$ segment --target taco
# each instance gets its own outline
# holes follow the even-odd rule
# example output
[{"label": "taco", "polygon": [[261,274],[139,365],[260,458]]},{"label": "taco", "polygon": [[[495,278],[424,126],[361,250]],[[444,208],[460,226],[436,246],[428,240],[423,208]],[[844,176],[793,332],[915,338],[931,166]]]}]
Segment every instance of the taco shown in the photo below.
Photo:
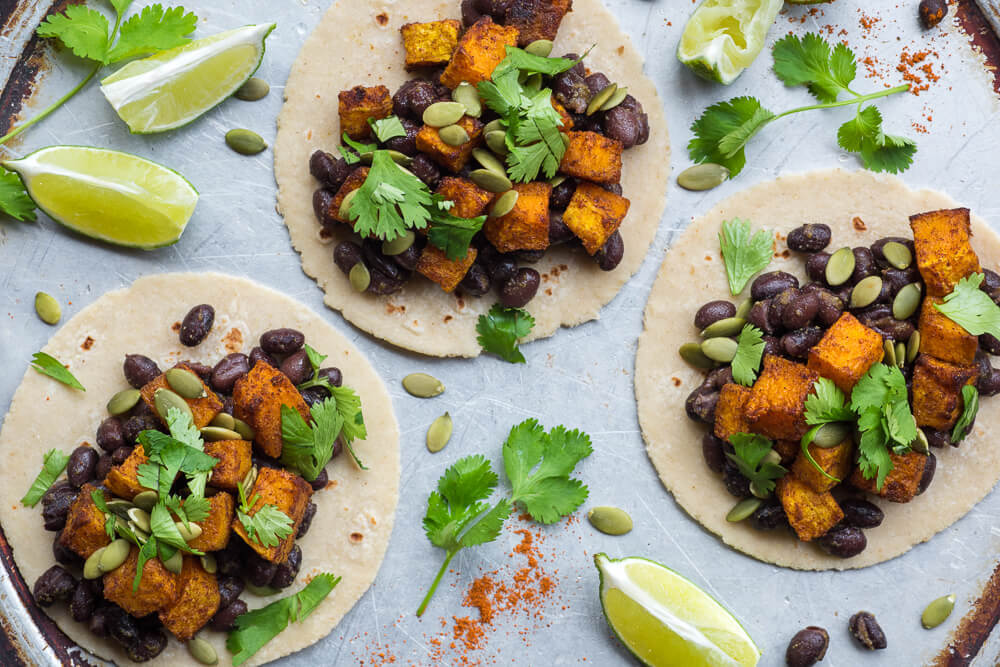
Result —
[{"label": "taco", "polygon": [[[635,383],[639,418],[648,454],[666,487],[689,514],[731,547],[761,560],[796,569],[856,569],[896,557],[956,522],[993,488],[1000,475],[1000,454],[987,438],[997,414],[990,397],[1000,389],[1000,373],[992,367],[990,355],[1000,353],[996,339],[971,334],[936,308],[957,291],[992,312],[1000,295],[1000,238],[981,220],[939,192],[909,189],[895,178],[832,170],[782,177],[729,197],[690,225],[671,246],[649,298],[637,354]],[[744,288],[732,296],[720,245],[733,243],[732,234],[744,234],[747,248],[763,228],[761,265],[753,266]],[[738,348],[742,359],[730,365],[707,358],[723,359]],[[721,332],[725,337],[706,351],[702,342]],[[975,419],[978,398],[984,406]]]},{"label": "taco", "polygon": [[[221,663],[260,664],[297,651],[325,637],[370,586],[384,557],[393,525],[399,482],[398,428],[387,391],[369,363],[348,340],[300,304],[254,282],[217,274],[168,274],[138,279],[131,287],[106,294],[64,324],[43,350],[66,366],[86,390],[76,390],[29,368],[16,392],[0,434],[0,453],[8,483],[1,488],[0,522],[21,576],[32,589],[37,604],[81,647],[119,664],[197,664],[191,642],[208,643]],[[308,589],[309,601],[271,617],[271,626],[289,618],[288,627],[260,648],[227,638],[226,629],[258,623],[245,613]],[[43,464],[57,474],[31,485]],[[54,462],[70,455],[65,475]]]},{"label": "taco", "polygon": [[[379,0],[363,5],[341,1],[333,5],[303,47],[289,77],[274,151],[279,206],[305,270],[326,292],[325,302],[361,329],[400,347],[435,356],[478,356],[475,326],[479,317],[498,301],[509,308],[527,305],[536,323],[526,340],[550,336],[558,328],[593,320],[637,269],[653,239],[664,208],[670,158],[666,122],[654,84],[642,73],[642,58],[600,0],[556,1],[515,0],[434,2],[417,0],[405,5]],[[392,202],[407,201],[400,218]],[[492,96],[482,90],[499,83]]]}]

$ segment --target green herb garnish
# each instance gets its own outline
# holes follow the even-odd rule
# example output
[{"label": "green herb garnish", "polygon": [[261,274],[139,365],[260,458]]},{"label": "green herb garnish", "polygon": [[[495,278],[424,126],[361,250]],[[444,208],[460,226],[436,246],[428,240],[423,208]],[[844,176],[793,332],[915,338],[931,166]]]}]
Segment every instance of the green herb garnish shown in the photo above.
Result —
[{"label": "green herb garnish", "polygon": [[734,380],[738,383],[745,386],[752,386],[756,379],[765,348],[762,331],[750,324],[745,324],[738,338],[738,345],[736,353],[731,363],[731,367]]},{"label": "green herb garnish", "polygon": [[251,516],[250,512],[260,499],[260,494],[255,494],[248,499],[242,481],[238,485],[239,505],[237,509],[237,517],[243,526],[249,539],[265,547],[273,547],[278,545],[281,540],[292,534],[294,523],[291,518],[275,505],[264,503]]},{"label": "green herb garnish", "polygon": [[[188,429],[193,427],[190,416],[174,408],[169,408],[167,418],[167,422],[171,432],[171,436],[152,430],[142,431],[137,438],[149,460],[137,466],[137,479],[143,487],[157,491],[161,498],[166,498],[178,474],[183,472],[187,477],[189,487],[195,496],[203,496],[208,474],[220,460],[205,453],[189,441],[180,440],[175,436],[188,437]],[[196,440],[201,443],[200,435]]]},{"label": "green herb garnish", "polygon": [[962,387],[963,406],[963,410],[952,431],[950,438],[951,444],[957,444],[967,436],[972,423],[977,415],[979,406],[979,393],[977,389],[974,385],[966,385]]},{"label": "green herb garnish", "polygon": [[361,162],[361,155],[369,153],[374,153],[378,148],[376,144],[366,144],[352,140],[346,132],[342,132],[342,137],[343,144],[338,146],[338,150],[348,165],[356,164]]},{"label": "green herb garnish", "polygon": [[42,468],[25,495],[20,501],[27,507],[34,507],[42,498],[47,491],[55,482],[68,465],[69,455],[57,449],[51,449],[44,455]]},{"label": "green herb garnish", "polygon": [[984,292],[979,288],[985,277],[983,273],[976,273],[961,279],[956,285],[952,292],[944,297],[944,302],[940,304],[934,303],[934,307],[951,320],[973,335],[989,334],[1000,338],[1000,307]]},{"label": "green herb garnish", "polygon": [[887,476],[893,467],[889,451],[901,455],[910,451],[910,445],[916,437],[916,424],[910,409],[905,380],[899,367],[876,362],[854,387],[851,397],[851,408],[858,416],[858,428],[861,434],[859,445],[859,469],[865,479],[877,478],[877,488],[881,489]]},{"label": "green herb garnish", "polygon": [[737,433],[730,436],[729,441],[734,449],[734,453],[726,453],[727,457],[737,465],[741,474],[748,479],[758,493],[767,494],[772,492],[775,487],[775,480],[781,478],[789,471],[779,464],[764,461],[765,456],[773,450],[773,443],[762,435],[746,433]]},{"label": "green herb garnish", "polygon": [[750,221],[733,219],[722,223],[719,235],[719,240],[731,293],[734,297],[739,294],[754,275],[766,268],[772,259],[773,247],[773,235],[765,229],[752,234]]},{"label": "green herb garnish", "polygon": [[370,118],[368,120],[378,141],[383,144],[393,138],[402,137],[406,136],[406,132],[399,118],[395,114],[385,118],[377,120]]},{"label": "green herb garnish", "polygon": [[807,424],[814,425],[837,422],[853,422],[856,418],[855,413],[848,407],[846,397],[833,381],[827,378],[820,378],[813,384],[812,391],[807,397],[804,404],[805,410],[805,420]]},{"label": "green herb garnish", "polygon": [[34,221],[36,218],[34,201],[28,196],[23,183],[16,173],[0,168],[0,212],[20,221]]},{"label": "green herb garnish", "polygon": [[430,243],[443,251],[449,260],[460,260],[466,257],[473,237],[480,231],[487,218],[485,215],[474,218],[460,218],[449,213],[452,202],[444,199],[438,195],[433,195],[437,206],[431,206],[433,224],[428,231],[428,239]]},{"label": "green herb garnish", "polygon": [[33,355],[31,365],[37,372],[50,377],[68,386],[81,391],[86,391],[83,386],[64,365],[52,356],[42,352],[38,352]]},{"label": "green herb garnish", "polygon": [[495,304],[487,314],[480,315],[477,323],[476,330],[478,334],[477,340],[484,351],[494,354],[511,363],[526,363],[525,358],[518,347],[518,341],[529,334],[534,325],[534,318],[525,310],[518,308],[506,308],[499,304]]}]

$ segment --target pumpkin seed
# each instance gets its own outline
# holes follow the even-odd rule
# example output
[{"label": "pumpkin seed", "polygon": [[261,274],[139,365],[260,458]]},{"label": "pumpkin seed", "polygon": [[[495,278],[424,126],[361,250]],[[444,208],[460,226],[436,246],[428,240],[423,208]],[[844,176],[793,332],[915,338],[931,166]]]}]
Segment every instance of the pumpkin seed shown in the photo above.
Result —
[{"label": "pumpkin seed", "polygon": [[884,352],[883,363],[889,366],[897,365],[897,361],[896,357],[894,341],[887,339],[884,342]]},{"label": "pumpkin seed", "polygon": [[442,141],[446,144],[454,147],[461,146],[469,142],[470,138],[466,130],[462,127],[458,125],[449,125],[439,130],[439,135]]},{"label": "pumpkin seed", "polygon": [[750,517],[763,503],[761,499],[754,497],[750,498],[746,498],[736,503],[726,515],[726,520],[730,522],[740,522]]},{"label": "pumpkin seed", "polygon": [[211,421],[208,425],[224,428],[231,430],[235,430],[235,418],[230,414],[223,412],[219,412]]},{"label": "pumpkin seed", "polygon": [[905,365],[906,349],[905,344],[901,342],[897,342],[895,345],[895,352],[897,364],[901,369]]},{"label": "pumpkin seed", "polygon": [[130,388],[117,393],[107,402],[107,409],[108,413],[114,416],[121,415],[129,411],[137,404],[141,397],[140,390]]},{"label": "pumpkin seed", "polygon": [[250,130],[241,128],[231,130],[225,134],[225,142],[232,150],[243,155],[255,155],[265,150],[268,146],[262,137],[258,134]]},{"label": "pumpkin seed", "polygon": [[729,179],[730,171],[727,167],[713,163],[702,163],[690,167],[679,174],[677,180],[678,186],[691,191],[704,191],[712,189],[720,185]]},{"label": "pumpkin seed", "polygon": [[552,178],[548,180],[549,185],[555,188],[562,184],[568,178],[563,174],[558,174]]},{"label": "pumpkin seed", "polygon": [[57,324],[61,318],[61,307],[58,301],[50,295],[44,292],[37,292],[35,296],[35,307],[36,313],[42,321],[48,324],[53,325]]},{"label": "pumpkin seed", "polygon": [[738,345],[736,341],[730,338],[718,337],[707,339],[701,343],[701,349],[705,356],[712,360],[724,363],[728,363],[732,361],[735,356]]},{"label": "pumpkin seed", "polygon": [[192,657],[201,664],[210,665],[216,665],[218,662],[218,656],[216,651],[212,645],[206,640],[199,637],[194,637],[187,642],[187,648]]},{"label": "pumpkin seed", "polygon": [[191,371],[181,368],[173,368],[166,371],[164,375],[167,383],[173,391],[183,398],[190,399],[194,399],[201,398],[206,396],[203,385],[199,377]]},{"label": "pumpkin seed", "polygon": [[590,116],[597,112],[608,101],[618,88],[617,84],[611,83],[594,95],[591,99],[586,110],[586,115]]},{"label": "pumpkin seed", "polygon": [[234,418],[234,430],[240,435],[242,439],[252,441],[255,436],[255,431],[250,425],[240,419]]},{"label": "pumpkin seed", "polygon": [[919,353],[919,351],[921,338],[919,330],[915,330],[908,340],[906,350],[906,359],[907,363],[911,363],[915,360]]},{"label": "pumpkin seed", "polygon": [[533,55],[541,57],[548,57],[553,49],[553,42],[550,40],[544,39],[540,39],[532,42],[525,46],[524,50]]},{"label": "pumpkin seed", "polygon": [[476,118],[480,117],[482,113],[482,104],[476,88],[467,82],[461,82],[452,92],[452,99],[457,102],[463,105],[465,110],[465,115]]},{"label": "pumpkin seed", "polygon": [[134,503],[120,499],[106,501],[106,506],[111,513],[125,520],[128,520],[128,511],[137,506]]},{"label": "pumpkin seed", "polygon": [[523,86],[530,91],[537,92],[541,89],[543,81],[541,73],[535,73],[527,76],[524,81]]},{"label": "pumpkin seed", "polygon": [[885,258],[892,266],[898,269],[903,270],[909,267],[913,260],[912,254],[909,248],[904,244],[894,241],[884,244],[882,251]]},{"label": "pumpkin seed", "polygon": [[269,84],[263,79],[256,77],[250,77],[234,94],[235,98],[245,101],[257,101],[267,96],[269,92]]},{"label": "pumpkin seed", "polygon": [[517,203],[519,196],[518,191],[512,189],[499,196],[492,207],[489,215],[494,218],[499,218],[511,212]]},{"label": "pumpkin seed", "polygon": [[123,564],[127,559],[131,549],[131,543],[124,539],[120,538],[114,540],[102,550],[102,554],[98,561],[98,568],[103,573],[111,572]]},{"label": "pumpkin seed", "polygon": [[129,528],[135,536],[140,545],[144,544],[149,540],[150,534],[143,531],[133,522],[129,520],[128,525]]},{"label": "pumpkin seed", "polygon": [[181,551],[177,550],[171,557],[163,561],[162,562],[164,568],[173,573],[180,574],[183,567],[183,556]]},{"label": "pumpkin seed", "polygon": [[618,87],[607,101],[600,107],[600,111],[608,111],[620,105],[628,94],[628,87]]},{"label": "pumpkin seed", "polygon": [[930,450],[930,446],[925,433],[922,428],[917,428],[916,432],[917,434],[915,440],[910,444],[914,451],[923,454],[929,454]]},{"label": "pumpkin seed", "polygon": [[436,128],[442,128],[452,125],[460,120],[466,114],[466,109],[464,105],[458,102],[445,102],[443,101],[432,104],[426,108],[422,116],[424,124]]},{"label": "pumpkin seed", "polygon": [[905,320],[915,314],[920,305],[922,292],[920,283],[910,283],[900,289],[893,301],[892,308],[893,318],[900,320]]},{"label": "pumpkin seed", "polygon": [[443,449],[448,443],[452,434],[453,428],[453,422],[448,411],[434,420],[428,429],[426,436],[426,447],[430,452],[435,453]]},{"label": "pumpkin seed", "polygon": [[921,617],[921,622],[924,628],[928,629],[932,629],[938,626],[948,618],[953,610],[956,598],[954,593],[934,600],[924,610]]},{"label": "pumpkin seed", "polygon": [[415,240],[415,233],[411,230],[407,230],[402,234],[390,241],[383,241],[382,246],[382,254],[389,256],[393,256],[400,255],[411,247]]},{"label": "pumpkin seed", "polygon": [[509,150],[506,144],[506,132],[502,130],[495,130],[485,133],[485,139],[486,143],[490,150],[499,155],[504,156],[508,154]]},{"label": "pumpkin seed", "polygon": [[488,169],[478,169],[472,171],[469,175],[470,179],[485,190],[498,194],[506,192],[512,188],[512,182],[504,175],[500,174]]},{"label": "pumpkin seed", "polygon": [[485,125],[483,129],[484,135],[494,131],[504,131],[505,133],[505,128],[502,119],[494,119]]},{"label": "pumpkin seed", "polygon": [[771,492],[766,492],[755,482],[751,482],[749,486],[750,491],[753,496],[759,499],[766,499],[771,496]]},{"label": "pumpkin seed", "polygon": [[403,378],[402,383],[405,390],[410,394],[419,398],[429,398],[437,396],[444,392],[445,388],[442,382],[429,374],[419,372],[409,374]]},{"label": "pumpkin seed", "polygon": [[349,275],[349,281],[353,288],[358,292],[365,292],[369,286],[371,279],[369,271],[363,262],[359,261],[351,268]]},{"label": "pumpkin seed", "polygon": [[412,165],[413,158],[405,154],[395,150],[390,149],[385,151],[396,164],[409,167],[408,166]]},{"label": "pumpkin seed", "polygon": [[141,492],[134,497],[132,502],[137,507],[147,512],[151,512],[152,509],[158,501],[159,497],[157,491],[150,490]]},{"label": "pumpkin seed", "polygon": [[779,453],[773,449],[770,449],[765,455],[762,459],[762,463],[769,463],[775,465],[779,465],[781,462],[781,457]]},{"label": "pumpkin seed", "polygon": [[196,523],[190,522],[186,525],[182,522],[176,522],[175,525],[182,538],[187,542],[191,542],[201,536],[203,532],[201,526]]},{"label": "pumpkin seed", "polygon": [[169,409],[173,408],[194,419],[190,407],[186,401],[173,391],[163,388],[159,388],[154,394],[154,406],[157,413],[165,423],[166,422]]},{"label": "pumpkin seed", "polygon": [[473,157],[486,169],[493,171],[505,177],[506,177],[506,170],[504,166],[494,154],[487,150],[481,148],[477,148],[472,151]]},{"label": "pumpkin seed", "polygon": [[603,533],[616,536],[629,533],[633,527],[633,522],[629,514],[620,508],[609,506],[601,506],[590,509],[587,515],[589,521],[594,528]]},{"label": "pumpkin seed", "polygon": [[707,370],[715,367],[715,362],[707,357],[702,351],[700,343],[693,343],[689,342],[681,345],[679,349],[680,356],[688,363],[697,368]]},{"label": "pumpkin seed", "polygon": [[251,466],[241,483],[245,491],[248,491],[252,489],[255,483],[258,474],[258,470],[257,466]]},{"label": "pumpkin seed", "polygon": [[127,512],[128,518],[141,530],[147,533],[151,533],[150,514],[144,510],[138,507],[134,507]]},{"label": "pumpkin seed", "polygon": [[752,307],[753,303],[751,299],[746,299],[737,309],[735,317],[745,319],[749,313]]},{"label": "pumpkin seed", "polygon": [[839,445],[851,435],[851,427],[844,423],[831,422],[824,424],[816,431],[810,444],[814,445],[820,448],[831,448]]},{"label": "pumpkin seed", "polygon": [[204,440],[213,442],[217,441],[236,440],[242,439],[240,434],[236,431],[215,426],[207,426],[200,429],[200,434]]},{"label": "pumpkin seed", "polygon": [[883,284],[882,278],[878,276],[870,276],[863,279],[856,284],[851,293],[849,308],[854,309],[867,307],[876,301],[881,293]]},{"label": "pumpkin seed", "polygon": [[353,200],[357,195],[358,190],[356,189],[345,195],[338,209],[338,217],[344,221],[350,220],[350,208]]},{"label": "pumpkin seed", "polygon": [[200,556],[200,562],[203,570],[210,574],[214,574],[218,571],[217,562],[213,554],[209,553]]},{"label": "pumpkin seed", "polygon": [[99,564],[101,558],[106,548],[107,547],[102,547],[89,556],[86,560],[83,567],[83,577],[86,579],[97,579],[103,574],[100,569]]},{"label": "pumpkin seed", "polygon": [[704,329],[701,334],[705,338],[726,337],[738,335],[746,323],[745,319],[737,317],[729,317],[715,322]]},{"label": "pumpkin seed", "polygon": [[855,266],[855,258],[852,249],[848,247],[845,247],[835,251],[828,261],[825,271],[825,275],[828,285],[833,286],[838,286],[848,281],[853,273]]},{"label": "pumpkin seed", "polygon": [[268,586],[258,586],[249,582],[246,582],[245,589],[254,595],[261,597],[266,597],[271,596],[279,592],[278,589]]}]

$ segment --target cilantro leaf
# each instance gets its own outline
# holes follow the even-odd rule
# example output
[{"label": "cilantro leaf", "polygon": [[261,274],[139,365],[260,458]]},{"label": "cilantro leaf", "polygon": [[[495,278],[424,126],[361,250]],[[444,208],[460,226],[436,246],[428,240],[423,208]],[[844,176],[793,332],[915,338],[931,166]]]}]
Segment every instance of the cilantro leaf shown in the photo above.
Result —
[{"label": "cilantro leaf", "polygon": [[49,16],[38,26],[36,33],[42,38],[57,38],[78,57],[97,61],[102,63],[106,61],[109,48],[109,23],[107,18],[100,12],[82,5],[69,5],[63,13]]},{"label": "cilantro leaf", "polygon": [[197,18],[194,13],[188,12],[182,7],[173,7],[165,10],[159,3],[143,7],[140,13],[134,15],[121,24],[119,41],[109,50],[104,63],[112,63],[180,46],[188,42],[188,37],[196,28]]},{"label": "cilantro leaf", "polygon": [[812,391],[807,397],[804,404],[805,408],[805,419],[807,424],[814,425],[836,422],[854,422],[855,414],[846,404],[846,398],[842,391],[829,378],[820,378],[813,384]]},{"label": "cilantro leaf", "polygon": [[151,559],[156,557],[158,550],[158,540],[151,536],[140,548],[137,560],[136,574],[133,580],[133,593],[137,592],[141,582],[141,578],[143,573],[145,564]]},{"label": "cilantro leaf", "polygon": [[872,365],[868,372],[859,380],[852,391],[851,398],[851,408],[860,415],[871,407],[881,410],[884,405],[907,398],[907,392],[905,380],[899,368],[894,365],[888,365],[880,362]]},{"label": "cilantro leaf", "polygon": [[33,355],[31,366],[33,369],[42,374],[50,377],[70,387],[82,391],[86,391],[82,385],[62,363],[47,353],[39,352]]},{"label": "cilantro leaf", "polygon": [[944,303],[933,305],[945,316],[973,335],[989,334],[1000,338],[1000,309],[987,294],[979,289],[985,277],[983,273],[976,273],[961,279],[956,285],[952,292],[944,297]]},{"label": "cilantro leaf", "polygon": [[406,132],[399,118],[393,114],[385,118],[377,120],[370,118],[368,120],[378,141],[384,143],[393,138],[406,136]]},{"label": "cilantro leaf", "polygon": [[835,102],[840,93],[848,90],[856,75],[855,54],[845,45],[839,42],[831,52],[830,46],[816,33],[808,33],[801,38],[794,35],[788,35],[775,43],[773,49],[774,71],[787,87],[806,85],[811,93],[822,102]]},{"label": "cilantro leaf", "polygon": [[844,123],[838,130],[838,142],[841,147],[850,152],[862,152],[882,131],[882,117],[877,107],[868,106],[858,112],[853,119]]},{"label": "cilantro leaf", "polygon": [[363,439],[367,437],[367,432],[364,420],[360,398],[354,390],[347,386],[333,387],[332,385],[329,389],[336,402],[336,409],[342,420],[341,436],[351,453],[362,469],[366,469],[350,447],[351,443],[356,439]]},{"label": "cilantro leaf", "polygon": [[373,144],[365,144],[352,140],[345,131],[342,135],[342,142],[348,146],[339,145],[338,150],[349,166],[361,162],[361,155],[372,153],[377,150],[377,145]]},{"label": "cilantro leaf", "polygon": [[898,454],[904,454],[910,451],[910,445],[916,437],[916,425],[909,406],[905,379],[897,366],[876,362],[854,387],[851,397],[851,407],[858,415],[858,429],[861,434],[858,450],[858,463],[864,479],[876,478],[877,488],[881,489],[886,477],[893,467],[889,449]]},{"label": "cilantro leaf", "polygon": [[42,468],[25,495],[20,501],[27,507],[34,507],[42,498],[47,491],[66,468],[69,460],[69,455],[57,449],[51,449],[44,455]]},{"label": "cilantro leaf", "polygon": [[506,56],[493,72],[493,79],[512,71],[528,74],[540,73],[549,76],[554,76],[570,69],[583,60],[583,56],[576,60],[557,57],[547,57],[534,55],[516,47],[506,46]]},{"label": "cilantro leaf", "polygon": [[283,446],[280,460],[285,465],[296,470],[308,481],[315,480],[332,456],[335,441],[343,425],[343,419],[337,411],[337,403],[335,399],[329,398],[311,408],[312,425],[308,424],[298,411],[286,405],[281,405],[281,417]]},{"label": "cilantro leaf", "polygon": [[[433,223],[428,231],[428,239],[430,243],[444,252],[448,259],[454,261],[463,259],[467,256],[472,239],[481,229],[486,220],[485,215],[474,218],[459,218],[435,206],[431,210]],[[440,199],[439,195],[433,196]]]},{"label": "cilantro leaf", "polygon": [[0,212],[20,221],[36,220],[35,203],[28,195],[21,179],[17,173],[0,168]]},{"label": "cilantro leaf", "polygon": [[499,304],[495,304],[487,314],[480,315],[477,323],[476,330],[478,334],[477,340],[484,351],[494,354],[511,363],[526,363],[525,358],[518,347],[518,340],[528,335],[534,325],[534,319],[527,311],[517,308],[506,308]]},{"label": "cilantro leaf", "polygon": [[196,555],[202,555],[200,551],[190,548],[178,529],[174,520],[167,508],[165,500],[154,505],[150,513],[150,522],[151,534],[161,545],[165,544]]},{"label": "cilantro leaf", "polygon": [[862,160],[866,168],[874,172],[900,173],[909,168],[917,149],[915,142],[905,137],[880,133],[873,144],[866,144],[861,153]]},{"label": "cilantro leaf", "polygon": [[710,162],[722,165],[728,168],[732,176],[736,175],[744,168],[746,161],[745,153],[743,148],[760,129],[774,118],[774,114],[763,107],[757,99],[747,96],[743,96],[717,103],[707,108],[699,118],[695,120],[691,127],[694,137],[689,141],[688,148],[690,158],[697,163]]},{"label": "cilantro leaf", "polygon": [[433,201],[426,185],[410,172],[399,167],[385,151],[374,151],[371,168],[365,181],[351,201],[348,214],[356,232],[362,236],[373,235],[382,240],[392,241],[409,229],[425,229],[431,216],[428,208]]},{"label": "cilantro leaf", "polygon": [[752,386],[757,376],[757,372],[760,366],[765,347],[762,331],[750,324],[745,324],[738,338],[738,345],[735,356],[731,364],[734,379],[738,383],[745,386]]},{"label": "cilantro leaf", "polygon": [[768,453],[773,451],[773,445],[770,440],[760,435],[745,433],[737,433],[730,436],[729,441],[733,446],[735,453],[726,453],[727,457],[737,465],[741,474],[749,480],[757,492],[763,494],[770,494],[775,488],[775,480],[784,476],[789,471],[779,464],[764,460]]},{"label": "cilantro leaf", "polygon": [[[220,460],[172,436],[151,429],[139,433],[138,440],[149,461],[138,465],[137,478],[140,484],[146,488],[157,490],[161,498],[166,498],[178,474],[182,472],[186,474],[190,485],[199,486],[199,477],[203,475],[207,480],[207,474]],[[175,408],[170,408],[168,412],[168,424],[190,421],[190,417]],[[183,435],[183,430],[178,428],[177,433]]]},{"label": "cilantro leaf", "polygon": [[972,423],[975,419],[978,412],[979,404],[979,393],[977,389],[974,385],[966,385],[962,387],[963,406],[963,410],[952,431],[950,438],[951,443],[956,445],[967,436],[971,428]]},{"label": "cilantro leaf", "polygon": [[522,88],[518,80],[518,71],[498,72],[495,69],[491,80],[479,82],[477,89],[485,105],[503,118],[507,118],[518,111],[521,103],[522,93]]},{"label": "cilantro leaf", "polygon": [[[560,130],[562,119],[551,103],[551,89],[542,89],[529,98],[522,96],[523,104],[518,122],[509,126],[507,140],[509,151],[507,158],[511,180],[527,183],[538,178],[540,172],[545,174],[545,178],[552,178],[558,170],[566,149]],[[510,135],[513,129],[513,141]]]},{"label": "cilantro leaf", "polygon": [[272,547],[278,545],[280,541],[292,534],[294,523],[291,518],[275,505],[263,502],[258,494],[248,499],[246,495],[246,491],[241,482],[237,484],[240,503],[236,513],[238,518],[245,530],[249,539],[265,547]]},{"label": "cilantro leaf", "polygon": [[749,221],[737,219],[722,222],[719,238],[721,250],[732,296],[738,295],[754,275],[766,268],[771,261],[773,249],[773,235],[766,230],[761,230],[751,235],[751,225]]}]

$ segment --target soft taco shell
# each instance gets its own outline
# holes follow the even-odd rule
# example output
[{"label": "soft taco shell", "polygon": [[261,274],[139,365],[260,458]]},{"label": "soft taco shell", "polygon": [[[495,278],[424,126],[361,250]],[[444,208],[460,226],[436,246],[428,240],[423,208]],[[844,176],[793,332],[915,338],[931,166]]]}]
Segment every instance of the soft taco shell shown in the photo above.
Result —
[{"label": "soft taco shell", "polygon": [[[312,497],[319,509],[310,531],[300,541],[304,560],[295,584],[275,598],[296,592],[314,575],[327,570],[343,580],[305,621],[292,624],[244,665],[261,664],[302,649],[326,636],[374,581],[391,535],[398,494],[399,472],[398,427],[387,390],[371,365],[352,343],[305,306],[252,281],[211,273],[205,274],[168,274],[142,278],[128,288],[108,293],[73,317],[52,338],[43,350],[66,364],[88,391],[79,393],[29,368],[15,394],[0,436],[0,458],[7,483],[0,486],[0,521],[20,572],[30,587],[55,562],[51,551],[54,533],[43,530],[40,504],[26,509],[19,501],[41,467],[44,452],[54,447],[69,453],[83,442],[93,443],[97,426],[107,415],[105,404],[114,393],[128,387],[121,370],[126,353],[142,353],[154,359],[164,369],[181,360],[213,362],[232,351],[249,351],[264,330],[285,326],[301,330],[312,347],[329,356],[327,363],[341,368],[346,384],[355,389],[362,399],[369,439],[353,445],[370,470],[360,471],[346,452],[327,466],[332,484]],[[99,638],[70,617],[67,604],[58,603],[45,610],[66,634],[84,648],[120,664],[133,664],[113,640]],[[216,308],[215,324],[209,337],[195,349],[182,346],[173,327],[196,303],[210,303]],[[165,651],[145,665],[197,665],[183,644],[171,638]],[[205,631],[198,635],[213,642],[222,664],[232,664],[223,633]],[[271,601],[245,593],[242,597],[252,609]]]},{"label": "soft taco shell", "polygon": [[[280,115],[275,150],[275,176],[279,188],[278,203],[305,272],[325,291],[325,302],[360,329],[400,347],[432,356],[476,356],[480,353],[475,326],[478,317],[496,303],[496,297],[462,298],[447,294],[431,282],[415,276],[398,294],[384,297],[356,293],[332,260],[333,245],[321,241],[311,202],[317,183],[308,172],[308,159],[316,148],[334,152],[340,141],[336,94],[355,85],[385,85],[393,92],[409,77],[403,68],[404,55],[399,30],[404,23],[459,18],[459,0],[409,0],[405,3],[380,0],[362,3],[336,1],[303,46],[285,87],[285,104]],[[585,64],[629,88],[649,116],[650,141],[625,152],[622,188],[632,207],[621,228],[625,249],[624,259],[614,271],[605,274],[581,249],[554,248],[534,267],[543,275],[543,283],[528,307],[536,321],[528,340],[551,336],[559,326],[574,326],[598,317],[600,309],[613,298],[640,265],[654,237],[664,209],[669,166],[669,142],[663,107],[652,81],[643,74],[641,56],[601,0],[574,0],[573,10],[564,18],[553,53],[582,52],[596,44]]]},{"label": "soft taco shell", "polygon": [[[787,232],[804,223],[826,223],[833,229],[832,247],[867,245],[884,236],[913,237],[907,220],[910,214],[958,206],[950,197],[936,191],[908,189],[901,180],[860,171],[826,170],[782,177],[729,197],[704,216],[694,221],[670,247],[651,293],[645,314],[645,329],[638,342],[635,383],[639,419],[647,451],[665,486],[691,516],[734,548],[761,560],[796,569],[839,569],[860,568],[894,558],[956,522],[992,489],[1000,476],[1000,450],[986,436],[1000,425],[992,398],[985,398],[973,432],[956,448],[934,449],[938,462],[934,481],[926,492],[905,505],[874,499],[886,514],[881,527],[865,530],[869,544],[862,554],[846,560],[826,555],[817,546],[801,542],[785,531],[759,532],[746,523],[728,523],[724,517],[735,501],[716,474],[707,468],[700,449],[705,427],[687,418],[683,405],[688,394],[702,382],[703,374],[682,361],[677,352],[682,343],[699,339],[692,320],[697,309],[711,299],[731,299],[738,304],[750,292],[731,298],[719,249],[718,235],[722,221],[737,217],[778,232],[778,253],[767,270],[783,270],[804,278],[804,260],[798,256],[781,257]],[[972,217],[973,245],[984,268],[1000,268],[1000,237],[980,218]]]}]

